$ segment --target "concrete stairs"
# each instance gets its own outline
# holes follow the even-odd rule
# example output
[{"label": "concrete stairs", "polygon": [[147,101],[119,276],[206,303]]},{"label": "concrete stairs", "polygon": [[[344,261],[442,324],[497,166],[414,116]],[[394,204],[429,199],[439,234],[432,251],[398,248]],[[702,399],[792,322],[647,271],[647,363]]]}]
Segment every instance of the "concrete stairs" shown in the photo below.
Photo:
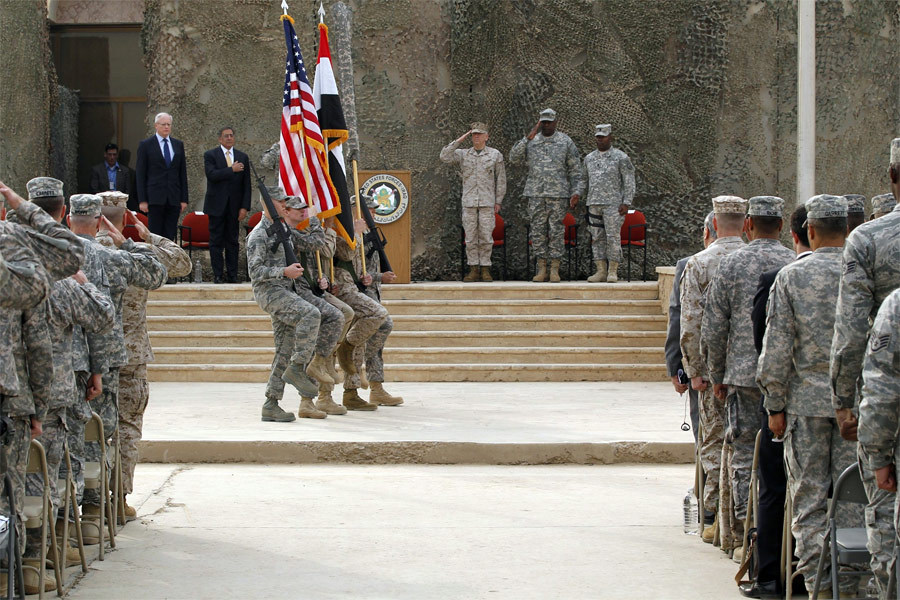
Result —
[{"label": "concrete stairs", "polygon": [[[394,329],[384,353],[386,377],[392,381],[429,382],[487,381],[644,381],[665,379],[663,348],[667,321],[661,311],[656,283],[588,284],[584,282],[552,284],[498,283],[426,283],[384,286],[384,302],[394,320]],[[150,381],[221,382],[266,382],[274,350],[270,319],[255,303],[249,285],[168,285],[152,293],[148,305],[148,327],[157,361],[147,367]]]}]

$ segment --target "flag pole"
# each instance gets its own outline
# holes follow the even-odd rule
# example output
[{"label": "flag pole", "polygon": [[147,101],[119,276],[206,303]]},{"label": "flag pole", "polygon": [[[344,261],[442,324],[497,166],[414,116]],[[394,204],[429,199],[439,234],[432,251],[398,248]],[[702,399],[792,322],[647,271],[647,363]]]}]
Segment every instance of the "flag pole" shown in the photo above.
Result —
[{"label": "flag pole", "polygon": [[[330,178],[329,163],[327,155],[328,151],[328,137],[323,135],[324,144],[326,151],[325,172]],[[324,277],[325,275],[322,269],[321,255],[319,250],[316,250],[316,259],[318,272],[320,277]],[[320,6],[320,12],[321,10],[321,4]],[[324,222],[323,225],[324,228]]]},{"label": "flag pole", "polygon": [[[357,220],[361,220],[361,206],[362,200],[360,196],[360,192],[358,172],[358,164],[356,159],[352,159],[352,163],[354,183],[356,195],[356,216]],[[364,243],[360,243],[360,253],[363,277],[366,275],[366,267],[365,258]]]}]

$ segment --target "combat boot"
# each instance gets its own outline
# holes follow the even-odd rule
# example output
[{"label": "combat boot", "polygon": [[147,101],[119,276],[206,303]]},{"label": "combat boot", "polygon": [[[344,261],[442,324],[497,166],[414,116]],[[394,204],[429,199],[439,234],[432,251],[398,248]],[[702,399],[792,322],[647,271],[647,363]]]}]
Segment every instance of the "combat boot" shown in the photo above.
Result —
[{"label": "combat boot", "polygon": [[65,554],[66,566],[67,567],[78,565],[81,563],[81,558],[79,549],[71,546],[66,548]]},{"label": "combat boot", "polygon": [[282,376],[282,380],[294,386],[302,396],[312,397],[316,395],[318,391],[318,384],[314,381],[306,374],[304,369],[299,365],[291,363],[285,370]]},{"label": "combat boot", "polygon": [[608,271],[607,270],[607,260],[595,260],[596,269],[596,273],[588,277],[587,281],[591,283],[604,282],[607,280]]},{"label": "combat boot", "polygon": [[[38,558],[31,559],[27,558],[23,560],[23,565],[28,568],[23,568],[23,576],[24,590],[26,595],[39,594],[41,590],[40,579],[40,562]],[[51,567],[47,566],[43,581],[43,592],[52,591],[56,590],[56,584],[55,577],[52,576],[53,572]]]},{"label": "combat boot", "polygon": [[607,282],[613,283],[618,281],[617,272],[618,267],[620,263],[609,261],[609,270],[607,280]]},{"label": "combat boot", "polygon": [[480,269],[476,264],[475,266],[470,266],[470,271],[463,279],[464,282],[475,282],[481,280]]},{"label": "combat boot", "polygon": [[485,282],[492,282],[493,280],[490,271],[490,267],[486,266],[481,266],[481,280]]},{"label": "combat boot", "polygon": [[326,364],[326,360],[322,356],[315,354],[306,369],[306,374],[320,383],[333,385],[335,382],[328,372]]},{"label": "combat boot", "polygon": [[298,416],[301,418],[323,419],[327,417],[326,412],[318,409],[313,402],[312,398],[308,397],[301,397],[301,400],[298,411]]},{"label": "combat boot", "polygon": [[359,396],[356,389],[346,389],[343,393],[342,403],[348,410],[359,411],[373,411],[377,409],[377,405],[367,402]]},{"label": "combat boot", "polygon": [[538,271],[531,281],[535,282],[546,282],[548,277],[547,272],[547,261],[544,259],[539,259],[537,262],[538,267]]},{"label": "combat boot", "polygon": [[124,513],[126,522],[132,521],[136,519],[136,509],[128,505],[127,500],[123,497]]},{"label": "combat boot", "polygon": [[559,268],[560,264],[560,260],[556,259],[551,260],[551,265],[550,270],[549,281],[556,283],[560,282]]},{"label": "combat boot", "polygon": [[283,410],[275,399],[267,398],[262,409],[262,415],[261,420],[265,422],[291,422],[295,420],[294,414]]},{"label": "combat boot", "polygon": [[341,368],[346,376],[356,375],[357,371],[353,361],[353,356],[354,346],[345,340],[340,343],[337,349],[337,357]]},{"label": "combat boot", "polygon": [[398,396],[393,396],[384,389],[382,382],[373,382],[371,384],[371,390],[369,396],[369,402],[376,405],[391,406],[395,406],[403,404],[403,398]]},{"label": "combat boot", "polygon": [[343,375],[343,371],[338,371],[335,367],[334,363],[335,359],[334,352],[325,359],[325,366],[335,385],[342,383],[344,378]]},{"label": "combat boot", "polygon": [[343,406],[334,402],[331,395],[331,392],[320,391],[317,401],[315,403],[317,409],[324,412],[329,415],[343,415],[347,413],[347,409]]}]

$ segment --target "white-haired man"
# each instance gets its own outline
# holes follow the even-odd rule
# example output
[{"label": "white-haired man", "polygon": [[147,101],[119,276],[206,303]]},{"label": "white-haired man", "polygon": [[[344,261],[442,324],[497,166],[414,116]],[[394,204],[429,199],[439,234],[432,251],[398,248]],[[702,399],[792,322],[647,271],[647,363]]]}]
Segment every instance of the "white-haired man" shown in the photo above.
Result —
[{"label": "white-haired man", "polygon": [[140,210],[148,214],[150,231],[171,240],[175,239],[179,215],[188,207],[188,189],[184,146],[182,141],[171,137],[172,117],[167,113],[158,113],[154,120],[155,134],[139,144],[137,152],[136,170],[137,192]]}]

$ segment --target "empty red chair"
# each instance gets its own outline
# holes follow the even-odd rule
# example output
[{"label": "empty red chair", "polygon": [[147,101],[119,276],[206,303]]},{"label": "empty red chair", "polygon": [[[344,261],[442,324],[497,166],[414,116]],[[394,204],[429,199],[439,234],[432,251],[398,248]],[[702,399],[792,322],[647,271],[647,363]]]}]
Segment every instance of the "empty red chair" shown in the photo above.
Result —
[{"label": "empty red chair", "polygon": [[630,277],[631,269],[631,251],[632,247],[640,248],[643,252],[643,258],[642,281],[647,281],[646,272],[646,235],[648,231],[646,219],[643,213],[637,210],[629,210],[625,217],[622,227],[620,231],[622,248],[628,247],[627,256],[627,266],[628,276],[627,280],[631,281]]},{"label": "empty red chair", "polygon": [[189,254],[193,265],[192,252],[192,248],[207,249],[208,251],[210,238],[209,227],[209,217],[205,213],[195,211],[187,214],[179,227],[179,231],[181,240],[181,247],[189,250]]}]

